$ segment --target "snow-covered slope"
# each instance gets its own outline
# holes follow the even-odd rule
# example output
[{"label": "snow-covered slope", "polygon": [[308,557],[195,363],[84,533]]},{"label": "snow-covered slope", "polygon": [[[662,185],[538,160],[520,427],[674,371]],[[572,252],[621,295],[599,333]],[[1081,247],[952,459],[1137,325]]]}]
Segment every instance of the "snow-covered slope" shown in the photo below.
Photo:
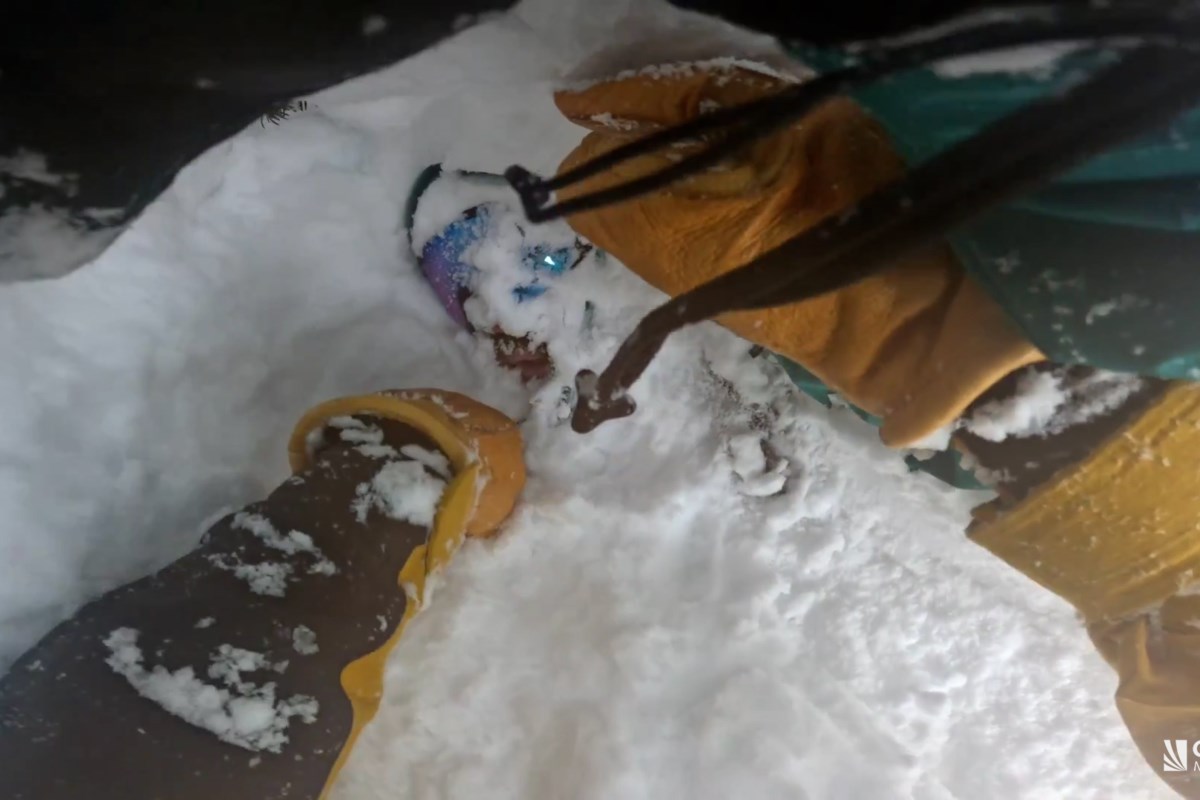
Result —
[{"label": "snow-covered slope", "polygon": [[[677,336],[637,388],[637,416],[579,438],[564,423],[559,394],[578,366],[598,367],[657,295],[617,265],[589,261],[548,294],[543,316],[518,320],[548,336],[561,376],[533,397],[493,365],[489,351],[455,330],[414,272],[397,223],[411,180],[429,162],[492,171],[516,162],[549,172],[581,135],[554,112],[548,91],[557,82],[649,60],[769,50],[769,43],[655,3],[530,0],[506,17],[490,20],[407,62],[313,98],[309,110],[278,127],[253,127],[204,155],[96,262],[59,280],[0,286],[0,662],[7,662],[87,598],[168,562],[189,547],[211,515],[259,496],[283,476],[285,436],[301,410],[325,398],[384,387],[434,385],[471,393],[525,420],[531,481],[523,504],[499,541],[465,547],[391,660],[385,707],[362,739],[334,795],[341,800],[388,798],[1016,798],[1149,798],[1169,795],[1129,742],[1109,699],[1115,682],[1067,608],[969,543],[960,534],[971,498],[912,475],[851,416],[827,412],[797,395],[767,361],[747,359],[745,343],[709,324]],[[590,333],[577,324],[584,298],[598,306]]]}]

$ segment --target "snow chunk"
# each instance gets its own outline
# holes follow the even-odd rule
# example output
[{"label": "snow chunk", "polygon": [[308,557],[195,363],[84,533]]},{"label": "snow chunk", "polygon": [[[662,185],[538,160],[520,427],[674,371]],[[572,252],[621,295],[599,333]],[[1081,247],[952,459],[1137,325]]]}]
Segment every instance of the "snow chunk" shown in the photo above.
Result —
[{"label": "snow chunk", "polygon": [[1063,389],[1060,378],[1052,373],[1029,371],[1021,378],[1014,396],[988,403],[977,409],[971,417],[964,420],[962,427],[988,441],[1000,441],[1010,436],[1022,437],[1042,435],[1050,421],[1068,399]]},{"label": "snow chunk", "polygon": [[292,566],[286,563],[266,562],[258,564],[245,564],[235,556],[211,555],[207,557],[211,564],[220,569],[231,572],[240,579],[246,582],[253,593],[266,596],[285,597],[287,583],[293,572]]},{"label": "snow chunk", "polygon": [[438,504],[446,486],[445,481],[429,474],[423,464],[417,461],[397,461],[386,464],[369,483],[360,484],[356,491],[357,497],[352,506],[357,520],[364,524],[370,509],[377,509],[393,519],[427,527],[432,526]]},{"label": "snow chunk", "polygon": [[397,450],[389,445],[365,444],[354,448],[358,452],[373,459],[387,459],[398,458],[400,455]]},{"label": "snow chunk", "polygon": [[242,672],[269,670],[282,672],[286,665],[272,664],[262,654],[223,644],[212,657],[207,676],[223,683],[224,687],[207,683],[199,679],[191,666],[171,672],[158,664],[149,671],[143,666],[144,656],[137,644],[139,631],[126,627],[114,630],[104,641],[110,652],[106,662],[115,672],[123,676],[139,694],[193,725],[208,730],[224,741],[248,750],[278,753],[289,740],[286,734],[291,718],[297,717],[307,724],[315,723],[319,710],[318,700],[304,695],[295,695],[285,700],[276,700],[276,684],[269,682],[260,686],[242,678]]},{"label": "snow chunk", "polygon": [[312,629],[302,625],[297,625],[292,632],[292,636],[293,648],[302,655],[312,655],[319,652],[316,633]]},{"label": "snow chunk", "polygon": [[1093,325],[1097,319],[1103,318],[1115,313],[1149,306],[1149,301],[1129,293],[1125,293],[1113,299],[1097,303],[1088,310],[1085,317],[1085,324]]},{"label": "snow chunk", "polygon": [[281,673],[286,670],[287,662],[272,663],[263,654],[226,644],[222,644],[212,658],[208,671],[209,676],[241,691],[248,686],[241,678],[241,673],[247,672],[271,670]]},{"label": "snow chunk", "polygon": [[197,629],[205,629],[211,627],[216,621],[214,617],[209,616],[201,619],[193,626]]},{"label": "snow chunk", "polygon": [[1015,396],[983,405],[961,423],[963,428],[989,441],[1001,441],[1010,436],[1021,438],[1051,436],[1115,410],[1143,386],[1143,381],[1137,376],[1101,371],[1097,371],[1086,379],[1071,386],[1066,386],[1060,373],[1029,370],[1018,380]]},{"label": "snow chunk", "polygon": [[443,478],[449,478],[451,474],[450,462],[445,455],[440,452],[432,451],[417,445],[405,445],[400,448],[400,454],[425,466]]},{"label": "snow chunk", "polygon": [[[235,515],[232,527],[250,532],[268,547],[292,557],[303,554],[311,558],[313,562],[307,567],[306,573],[327,576],[337,574],[338,568],[315,544],[308,534],[294,530],[285,535],[281,534],[267,518],[259,514],[240,512]],[[285,597],[287,585],[295,572],[295,566],[288,562],[267,562],[248,564],[235,554],[215,554],[208,556],[209,562],[219,569],[231,572],[237,577],[247,582],[252,592],[266,596]]]},{"label": "snow chunk", "polygon": [[325,445],[325,428],[322,426],[318,426],[309,431],[305,438],[305,446],[307,455],[311,459]]},{"label": "snow chunk", "polygon": [[382,430],[377,426],[369,425],[354,417],[337,417],[329,419],[327,425],[340,430],[339,437],[344,442],[358,445],[354,450],[370,458],[379,459],[399,458],[400,454],[397,450],[389,445],[383,444],[384,435]]},{"label": "snow chunk", "polygon": [[962,426],[980,438],[992,441],[1001,441],[1010,437],[1031,437],[1035,435],[1045,435],[1046,428],[1057,412],[1067,401],[1067,393],[1063,391],[1062,381],[1055,373],[1030,371],[1021,376],[1014,396],[987,403],[978,408],[975,413],[962,422]]},{"label": "snow chunk", "polygon": [[307,554],[315,560],[308,570],[310,574],[332,575],[337,573],[337,568],[314,543],[310,535],[293,529],[285,536],[279,533],[268,519],[262,515],[240,512],[234,517],[233,528],[250,531],[267,546],[289,555]]},{"label": "snow chunk", "polygon": [[340,433],[341,440],[348,443],[378,445],[382,443],[383,439],[383,434],[382,430],[375,426],[367,427],[365,426],[361,428],[349,428],[343,429]]}]

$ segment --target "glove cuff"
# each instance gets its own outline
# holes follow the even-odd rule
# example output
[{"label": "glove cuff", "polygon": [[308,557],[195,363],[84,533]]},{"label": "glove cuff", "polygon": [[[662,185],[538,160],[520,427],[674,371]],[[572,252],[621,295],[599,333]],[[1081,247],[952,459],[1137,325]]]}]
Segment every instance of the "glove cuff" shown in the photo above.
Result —
[{"label": "glove cuff", "polygon": [[1196,537],[1196,521],[1200,516],[1200,495],[1187,490],[1200,468],[1200,387],[1181,382],[1170,387],[1155,404],[1099,445],[1088,458],[1061,471],[1010,509],[995,501],[976,510],[969,536],[1020,571],[1073,604],[1090,623],[1121,619],[1157,605],[1200,580],[1200,537]]}]

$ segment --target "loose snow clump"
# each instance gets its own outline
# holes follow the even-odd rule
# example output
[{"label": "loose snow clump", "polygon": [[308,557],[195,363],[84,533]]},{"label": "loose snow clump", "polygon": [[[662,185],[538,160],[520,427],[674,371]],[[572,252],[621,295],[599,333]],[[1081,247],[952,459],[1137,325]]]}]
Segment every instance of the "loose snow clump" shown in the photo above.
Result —
[{"label": "loose snow clump", "polygon": [[125,679],[144,697],[191,724],[210,731],[223,741],[250,750],[278,753],[289,740],[286,732],[293,716],[308,724],[316,722],[319,706],[317,699],[303,695],[295,695],[285,700],[276,700],[276,683],[255,684],[242,679],[242,672],[270,670],[282,673],[287,668],[287,662],[271,663],[261,654],[224,644],[212,657],[207,676],[223,683],[224,687],[207,683],[197,677],[193,667],[185,667],[172,672],[159,665],[148,670],[143,666],[144,656],[137,644],[139,632],[130,628],[118,628],[104,640],[111,654],[105,662]]},{"label": "loose snow clump", "polygon": [[357,498],[352,506],[359,523],[365,523],[369,511],[373,508],[381,511],[390,518],[428,527],[432,526],[438,503],[445,489],[445,481],[429,474],[424,465],[417,461],[396,461],[385,464],[369,483],[360,484],[357,488]]}]

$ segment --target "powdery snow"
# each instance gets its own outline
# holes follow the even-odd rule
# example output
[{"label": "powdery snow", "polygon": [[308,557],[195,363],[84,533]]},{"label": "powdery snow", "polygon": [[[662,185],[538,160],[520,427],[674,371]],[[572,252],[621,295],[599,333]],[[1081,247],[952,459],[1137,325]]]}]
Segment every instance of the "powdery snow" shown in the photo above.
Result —
[{"label": "powdery snow", "polygon": [[[528,0],[506,17],[490,20],[411,60],[315,97],[309,112],[266,130],[255,125],[205,154],[99,260],[61,279],[0,286],[0,390],[7,423],[0,430],[0,653],[9,660],[82,602],[173,560],[195,544],[211,511],[259,499],[286,476],[286,436],[303,410],[331,397],[390,387],[433,385],[465,392],[522,418],[530,480],[521,505],[500,539],[464,545],[390,660],[383,704],[342,774],[334,798],[719,798],[1162,798],[1172,796],[1136,752],[1111,705],[1114,676],[1095,653],[1070,609],[963,538],[971,498],[907,471],[852,414],[826,411],[798,394],[766,359],[747,359],[747,344],[708,323],[673,338],[633,392],[639,412],[583,438],[570,431],[563,399],[578,366],[600,367],[643,312],[662,298],[613,261],[592,257],[529,308],[505,307],[500,280],[480,285],[489,312],[546,337],[562,372],[536,393],[493,367],[490,348],[454,328],[416,273],[399,222],[411,181],[426,164],[495,171],[516,162],[548,174],[582,134],[552,107],[553,86],[655,61],[772,51],[772,42],[647,1]],[[778,466],[766,452],[787,460],[779,493],[738,490]],[[486,264],[504,268],[499,238]],[[594,320],[584,325],[583,297],[595,301]],[[761,464],[752,437],[768,440]]]},{"label": "powdery snow", "polygon": [[354,449],[360,453],[374,459],[391,459],[396,458],[400,455],[394,448],[389,445],[363,444]]},{"label": "powdery snow", "polygon": [[281,534],[267,518],[261,515],[238,512],[234,517],[232,527],[248,531],[270,548],[291,556],[301,553],[311,557],[312,561],[307,571],[312,574],[332,575],[337,573],[337,568],[314,543],[310,535],[294,529],[285,535]]},{"label": "powdery snow", "polygon": [[339,429],[339,438],[345,442],[359,444],[369,444],[380,445],[383,440],[383,431],[376,426],[367,424],[356,417],[332,417],[327,423],[326,427],[333,427]]},{"label": "powdery snow", "polygon": [[239,554],[214,554],[207,557],[208,561],[219,569],[230,572],[245,582],[253,593],[267,596],[282,597],[286,596],[287,585],[301,564],[296,556],[303,554],[309,562],[303,570],[309,574],[331,576],[338,572],[338,567],[323,554],[308,534],[294,530],[285,535],[281,534],[265,516],[239,512],[234,516],[233,527],[251,533],[270,549],[278,551],[285,556],[285,560],[245,563]]},{"label": "powdery snow", "polygon": [[987,440],[1000,441],[1011,436],[1031,436],[1043,431],[1058,410],[1066,403],[1068,396],[1063,389],[1060,378],[1052,373],[1029,371],[1020,378],[1013,397],[988,403],[978,408],[972,416],[963,421],[964,428]]},{"label": "powdery snow", "polygon": [[359,523],[365,523],[371,510],[378,510],[390,518],[420,526],[432,527],[438,504],[446,487],[445,481],[430,474],[421,461],[392,461],[381,467],[370,482],[361,484],[356,489],[356,499],[352,505]]},{"label": "powdery snow", "polygon": [[[335,417],[328,421],[327,426],[339,429],[338,435],[341,441],[358,445],[355,450],[371,458],[380,459],[392,459],[400,457],[400,453],[389,445],[382,444],[384,436],[383,432],[378,426],[369,425],[354,417]],[[310,456],[323,441],[324,430],[314,429],[309,435],[308,447]]]},{"label": "powdery snow", "polygon": [[293,649],[302,655],[311,655],[316,654],[319,650],[316,633],[310,628],[304,625],[298,625],[293,629],[292,634]]},{"label": "powdery snow", "polygon": [[246,582],[251,592],[264,596],[285,597],[288,582],[293,574],[293,565],[283,562],[263,562],[252,564],[245,564],[238,556],[210,555],[207,560],[216,568],[232,573],[238,578]]},{"label": "powdery snow", "polygon": [[[37,203],[21,206],[10,204],[0,212],[0,283],[18,280],[58,277],[93,259],[117,236],[116,229],[106,228],[123,215],[120,209],[88,209],[74,213]],[[78,174],[53,171],[43,154],[20,147],[12,156],[0,156],[0,198],[6,194],[6,187],[33,184],[51,188],[64,197],[74,197],[78,191]]]},{"label": "powdery snow", "polygon": [[26,207],[9,208],[0,213],[0,283],[38,278],[54,278],[70,272],[94,258],[117,237],[116,228],[92,228],[96,221],[85,215],[74,217],[61,210],[35,204]]},{"label": "powdery snow", "polygon": [[987,440],[1000,441],[1009,437],[1043,437],[1058,434],[1071,427],[1091,420],[1118,407],[1144,385],[1139,377],[1104,371],[1097,371],[1082,381],[1067,385],[1059,371],[1044,372],[1028,369],[1018,381],[1015,394],[1011,397],[981,405],[969,418],[963,420],[961,427]]},{"label": "powdery snow", "polygon": [[259,685],[243,680],[242,672],[271,670],[283,673],[288,663],[271,663],[262,654],[225,644],[213,655],[207,675],[225,686],[207,684],[198,678],[193,667],[183,667],[172,672],[158,664],[148,671],[144,665],[144,656],[137,644],[140,632],[130,628],[118,628],[104,640],[110,652],[107,664],[126,679],[139,694],[192,725],[208,730],[224,741],[249,750],[279,753],[289,740],[286,732],[293,716],[308,724],[316,721],[319,710],[318,700],[304,695],[295,695],[285,700],[276,700],[276,686],[272,681]]},{"label": "powdery snow", "polygon": [[400,448],[400,454],[421,464],[434,472],[441,477],[448,479],[451,475],[451,464],[444,454],[426,449],[418,445],[405,445]]}]

